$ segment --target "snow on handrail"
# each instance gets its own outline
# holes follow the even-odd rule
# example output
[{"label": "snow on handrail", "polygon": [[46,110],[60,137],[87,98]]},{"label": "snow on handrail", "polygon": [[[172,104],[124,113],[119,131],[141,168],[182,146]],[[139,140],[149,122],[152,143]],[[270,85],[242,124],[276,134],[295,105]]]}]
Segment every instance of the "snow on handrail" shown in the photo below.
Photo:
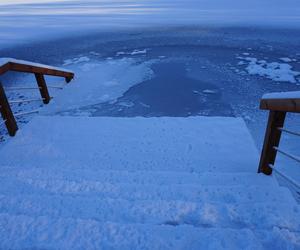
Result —
[{"label": "snow on handrail", "polygon": [[299,189],[300,189],[300,184],[298,183],[294,180],[283,173],[275,168],[272,164],[269,164],[269,166],[272,170],[285,179],[291,183]]},{"label": "snow on handrail", "polygon": [[46,99],[44,98],[39,98],[35,99],[27,99],[21,100],[23,99],[17,100],[13,100],[9,101],[10,104],[21,103],[26,103],[38,101],[42,101]]},{"label": "snow on handrail", "polygon": [[263,95],[262,99],[299,99],[300,97],[300,91],[292,91],[288,92],[280,92],[268,93]]},{"label": "snow on handrail", "polygon": [[300,133],[298,132],[291,131],[283,128],[281,128],[279,126],[278,130],[279,130],[286,133],[298,136],[300,136]]},{"label": "snow on handrail", "polygon": [[15,64],[26,65],[34,67],[43,68],[53,70],[62,71],[70,73],[74,73],[74,72],[64,68],[50,66],[48,65],[37,63],[24,60],[21,60],[13,58],[0,58],[0,67],[1,67],[7,64],[12,63],[10,64]]},{"label": "snow on handrail", "polygon": [[27,115],[35,113],[39,113],[41,111],[39,110],[32,110],[34,111],[24,112],[14,114],[15,117]]},{"label": "snow on handrail", "polygon": [[47,65],[31,62],[22,60],[18,60],[13,58],[0,58],[0,75],[1,75],[9,71],[13,71],[38,74],[55,76],[64,77],[66,80],[66,82],[70,82],[74,77],[74,72],[63,68],[49,66]]},{"label": "snow on handrail", "polygon": [[298,97],[296,98],[278,98],[270,99],[272,98],[261,99],[260,104],[260,109],[265,110],[275,111],[288,112],[300,113],[300,98]]},{"label": "snow on handrail", "polygon": [[284,155],[289,158],[294,160],[300,163],[300,157],[296,156],[293,155],[286,152],[282,150],[277,147],[273,147],[276,151]]}]

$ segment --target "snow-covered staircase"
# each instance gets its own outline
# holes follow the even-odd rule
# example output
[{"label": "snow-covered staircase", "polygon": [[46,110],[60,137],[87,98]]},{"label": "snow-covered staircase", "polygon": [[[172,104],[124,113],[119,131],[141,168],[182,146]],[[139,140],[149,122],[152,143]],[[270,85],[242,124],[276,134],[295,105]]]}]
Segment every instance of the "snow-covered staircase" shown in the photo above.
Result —
[{"label": "snow-covered staircase", "polygon": [[300,210],[289,190],[279,186],[276,180],[270,176],[259,175],[255,173],[258,162],[258,153],[242,119],[218,117],[162,118],[98,118],[76,117],[40,116],[32,121],[4,146],[0,152],[1,165],[0,206],[0,249],[174,249],[296,249],[300,247]]}]

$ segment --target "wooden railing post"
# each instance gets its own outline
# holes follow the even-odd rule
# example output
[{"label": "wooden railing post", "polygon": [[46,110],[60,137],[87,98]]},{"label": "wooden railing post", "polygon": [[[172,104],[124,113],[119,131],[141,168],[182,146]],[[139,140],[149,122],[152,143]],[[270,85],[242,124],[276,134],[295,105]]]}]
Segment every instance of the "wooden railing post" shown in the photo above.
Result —
[{"label": "wooden railing post", "polygon": [[43,74],[37,73],[35,73],[35,77],[38,85],[39,87],[40,93],[43,99],[44,104],[48,104],[49,103],[51,99],[49,94],[45,79]]},{"label": "wooden railing post", "polygon": [[3,120],[5,120],[5,124],[7,128],[8,132],[10,136],[14,136],[16,133],[18,129],[17,124],[11,109],[9,104],[3,87],[0,81],[0,109]]},{"label": "wooden railing post", "polygon": [[263,173],[267,175],[271,175],[272,173],[272,169],[268,166],[270,165],[274,165],[277,153],[277,151],[273,148],[279,146],[279,144],[281,136],[281,130],[277,129],[279,128],[283,128],[286,115],[286,112],[280,111],[270,111],[269,115],[268,124],[266,130],[264,141],[264,143],[262,151],[258,170],[258,173]]},{"label": "wooden railing post", "polygon": [[73,79],[73,75],[72,77],[68,76],[70,77],[65,77],[65,79],[66,83],[72,82],[70,81]]}]

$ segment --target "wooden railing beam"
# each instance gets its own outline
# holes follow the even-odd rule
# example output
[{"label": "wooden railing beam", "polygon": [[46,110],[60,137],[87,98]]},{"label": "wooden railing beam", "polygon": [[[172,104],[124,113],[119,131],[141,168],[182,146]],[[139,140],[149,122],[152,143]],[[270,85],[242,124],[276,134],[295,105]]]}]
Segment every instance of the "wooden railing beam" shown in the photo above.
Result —
[{"label": "wooden railing beam", "polygon": [[280,99],[262,99],[260,103],[260,109],[265,110],[271,110],[276,111],[289,112],[300,113],[300,98],[285,98]]},{"label": "wooden railing beam", "polygon": [[0,67],[0,75],[4,74],[5,73],[10,70],[10,64],[8,63],[5,64]]},{"label": "wooden railing beam", "polygon": [[37,73],[35,73],[35,76],[37,83],[39,87],[39,89],[41,96],[43,99],[44,104],[48,104],[49,103],[51,99],[49,94],[45,79],[43,74]]},{"label": "wooden railing beam", "polygon": [[64,77],[67,83],[71,81],[74,77],[74,73],[73,72],[58,68],[52,67],[45,65],[28,62],[28,64],[27,65],[25,61],[17,60],[13,59],[4,64],[0,66],[0,75],[4,74],[9,71],[21,72],[26,73],[30,73],[47,75],[60,77]]},{"label": "wooden railing beam", "polygon": [[267,175],[271,175],[272,173],[272,169],[268,166],[270,165],[274,165],[276,159],[277,151],[273,148],[279,146],[282,131],[277,128],[283,128],[286,115],[286,112],[278,111],[273,111],[271,110],[269,114],[268,122],[265,135],[264,142],[261,155],[258,171],[258,173],[263,173]]},{"label": "wooden railing beam", "polygon": [[64,77],[69,79],[73,79],[74,75],[73,73],[62,71],[54,69],[41,67],[28,65],[24,64],[14,63],[10,62],[9,64],[10,64],[9,70],[12,71],[27,73],[36,73],[46,75],[56,76],[60,77]]},{"label": "wooden railing beam", "polygon": [[14,136],[16,133],[18,129],[18,127],[15,119],[9,104],[3,87],[0,81],[0,106],[1,115],[4,121],[7,128],[8,132],[10,136]]}]

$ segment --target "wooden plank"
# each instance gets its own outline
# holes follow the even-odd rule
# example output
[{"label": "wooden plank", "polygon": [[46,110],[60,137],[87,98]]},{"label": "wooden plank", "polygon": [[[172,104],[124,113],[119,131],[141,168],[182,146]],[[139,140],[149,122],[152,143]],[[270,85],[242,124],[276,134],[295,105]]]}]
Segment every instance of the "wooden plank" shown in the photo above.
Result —
[{"label": "wooden plank", "polygon": [[5,64],[0,67],[0,75],[4,74],[5,73],[8,71],[9,71],[10,64],[8,63]]},{"label": "wooden plank", "polygon": [[37,83],[39,87],[39,89],[41,96],[43,99],[44,104],[48,104],[49,103],[51,99],[49,94],[45,79],[43,74],[37,73],[35,73],[35,76]]},{"label": "wooden plank", "polygon": [[277,111],[288,112],[300,113],[300,99],[298,98],[288,98],[284,99],[262,99],[260,103],[260,109],[265,110]]},{"label": "wooden plank", "polygon": [[0,104],[1,108],[0,109],[3,120],[7,121],[5,123],[7,129],[10,136],[14,136],[16,133],[18,129],[16,121],[12,112],[9,104],[3,87],[1,83],[0,84]]},{"label": "wooden plank", "polygon": [[277,151],[273,148],[279,146],[282,131],[277,128],[283,128],[286,115],[286,112],[274,111],[270,111],[269,115],[268,124],[266,130],[263,147],[261,154],[261,156],[258,171],[260,174],[261,172],[267,175],[271,175],[272,173],[272,169],[268,166],[271,165],[269,164],[274,165],[276,159]]},{"label": "wooden plank", "polygon": [[34,66],[16,63],[10,63],[10,70],[13,71],[28,73],[34,73],[46,75],[57,76],[62,77],[69,78],[73,79],[74,75],[74,73],[52,69]]},{"label": "wooden plank", "polygon": [[27,64],[15,62],[9,62],[6,64],[1,66],[0,69],[0,76],[8,71],[13,71],[26,73],[30,73],[48,75],[62,77],[66,78],[66,82],[70,82],[74,77],[74,73],[72,72],[57,69],[53,68],[48,68],[46,67]]}]

